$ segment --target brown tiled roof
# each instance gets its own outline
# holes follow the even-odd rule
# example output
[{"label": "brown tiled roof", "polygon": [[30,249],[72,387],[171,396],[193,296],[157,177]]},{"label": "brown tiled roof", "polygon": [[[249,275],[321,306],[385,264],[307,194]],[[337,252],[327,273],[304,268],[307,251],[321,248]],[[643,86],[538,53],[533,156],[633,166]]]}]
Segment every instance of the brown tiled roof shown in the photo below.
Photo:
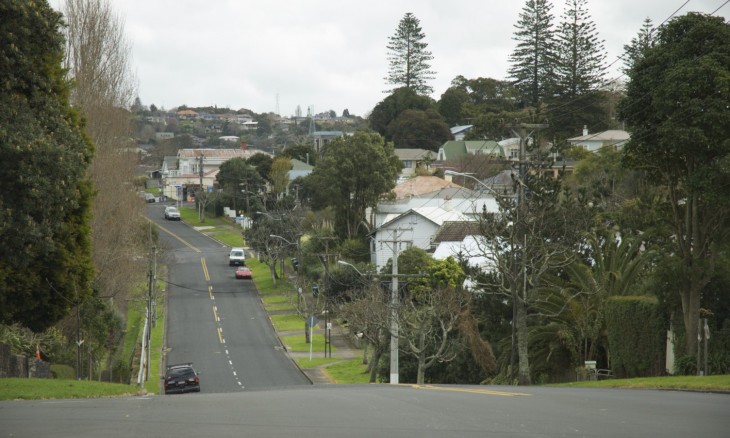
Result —
[{"label": "brown tiled roof", "polygon": [[417,176],[397,185],[393,190],[396,199],[401,199],[433,192],[446,188],[458,188],[462,187],[456,184],[434,176]]}]

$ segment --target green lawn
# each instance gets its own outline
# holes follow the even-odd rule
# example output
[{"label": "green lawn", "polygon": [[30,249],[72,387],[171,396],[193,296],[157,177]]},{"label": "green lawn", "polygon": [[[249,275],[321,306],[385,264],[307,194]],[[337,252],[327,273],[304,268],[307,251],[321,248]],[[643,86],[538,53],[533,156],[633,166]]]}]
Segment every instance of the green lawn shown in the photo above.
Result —
[{"label": "green lawn", "polygon": [[288,331],[304,329],[305,322],[303,318],[296,314],[281,314],[279,315],[273,315],[270,317],[277,331]]},{"label": "green lawn", "polygon": [[341,359],[336,357],[328,358],[320,357],[315,357],[313,356],[311,360],[308,358],[294,358],[295,362],[303,369],[313,368],[334,363],[340,361]]},{"label": "green lawn", "polygon": [[141,394],[137,386],[90,381],[49,379],[2,378],[0,382],[0,400],[8,400],[23,399],[28,400],[51,399],[87,398],[132,395]]},{"label": "green lawn", "polygon": [[338,384],[360,384],[369,383],[370,374],[366,373],[367,365],[362,364],[362,358],[356,358],[350,360],[344,361],[330,365],[326,368],[326,372]]},{"label": "green lawn", "polygon": [[[303,327],[302,329],[302,333],[295,335],[285,336],[281,338],[282,342],[287,348],[289,351],[300,352],[310,352],[310,344],[306,342]],[[312,348],[313,354],[323,354],[324,350],[324,335],[315,333],[313,337]],[[332,352],[337,352],[336,348],[332,345]]]},{"label": "green lawn", "polygon": [[730,392],[730,375],[719,375],[717,376],[671,376],[648,378],[620,379],[609,379],[598,381],[576,382],[549,386],[593,387],[614,388],[660,389],[695,390],[713,390]]}]

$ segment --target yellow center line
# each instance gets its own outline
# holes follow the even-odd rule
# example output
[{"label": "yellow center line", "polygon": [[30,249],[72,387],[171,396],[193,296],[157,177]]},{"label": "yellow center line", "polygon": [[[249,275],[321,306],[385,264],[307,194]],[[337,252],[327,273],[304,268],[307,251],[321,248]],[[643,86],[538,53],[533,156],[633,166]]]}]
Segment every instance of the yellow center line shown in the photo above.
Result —
[{"label": "yellow center line", "polygon": [[204,275],[206,281],[210,281],[210,278],[206,262],[204,257],[201,257],[201,263]]},{"label": "yellow center line", "polygon": [[224,343],[222,333],[222,329],[219,327],[217,330],[219,339],[219,343],[223,344]]},{"label": "yellow center line", "polygon": [[440,387],[428,385],[409,385],[416,389],[423,389],[443,391],[460,392],[489,395],[502,396],[530,396],[531,394],[512,392],[498,391],[483,389],[460,388],[452,387]]},{"label": "yellow center line", "polygon": [[[194,251],[199,253],[201,250],[195,247],[186,241],[169,230],[163,226],[158,224],[155,224],[159,227],[158,228],[164,231],[170,235],[175,238],[183,244]],[[152,222],[149,218],[148,221]]]}]

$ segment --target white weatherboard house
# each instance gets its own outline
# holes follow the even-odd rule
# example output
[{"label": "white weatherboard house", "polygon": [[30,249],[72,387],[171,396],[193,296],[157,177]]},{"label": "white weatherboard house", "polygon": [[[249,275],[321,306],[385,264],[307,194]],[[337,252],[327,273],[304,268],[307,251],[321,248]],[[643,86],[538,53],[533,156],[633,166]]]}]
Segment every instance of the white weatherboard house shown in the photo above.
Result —
[{"label": "white weatherboard house", "polygon": [[456,221],[460,222],[469,221],[468,217],[462,213],[454,210],[448,211],[438,207],[423,207],[410,210],[387,221],[370,233],[371,241],[371,261],[379,272],[384,267],[388,260],[392,258],[395,249],[399,253],[413,246],[429,251],[431,247],[433,237],[445,221]]},{"label": "white weatherboard house", "polygon": [[448,211],[453,210],[458,211],[469,217],[475,217],[484,209],[490,212],[498,212],[498,204],[493,195],[487,191],[476,191],[465,188],[449,180],[445,180],[434,176],[417,176],[397,185],[393,191],[396,199],[380,201],[375,209],[368,212],[368,216],[373,229],[377,229],[384,223],[410,210],[425,207],[438,207]]}]

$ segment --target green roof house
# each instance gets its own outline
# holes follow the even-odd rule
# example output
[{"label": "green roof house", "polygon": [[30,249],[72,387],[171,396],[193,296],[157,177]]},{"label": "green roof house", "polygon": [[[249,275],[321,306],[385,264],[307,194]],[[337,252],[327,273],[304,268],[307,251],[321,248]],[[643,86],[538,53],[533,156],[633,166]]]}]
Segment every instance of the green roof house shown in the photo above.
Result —
[{"label": "green roof house", "polygon": [[489,155],[500,158],[505,158],[504,151],[502,147],[495,141],[491,140],[465,141],[452,140],[447,142],[439,148],[437,159],[439,161],[457,161],[465,157],[478,154]]}]

